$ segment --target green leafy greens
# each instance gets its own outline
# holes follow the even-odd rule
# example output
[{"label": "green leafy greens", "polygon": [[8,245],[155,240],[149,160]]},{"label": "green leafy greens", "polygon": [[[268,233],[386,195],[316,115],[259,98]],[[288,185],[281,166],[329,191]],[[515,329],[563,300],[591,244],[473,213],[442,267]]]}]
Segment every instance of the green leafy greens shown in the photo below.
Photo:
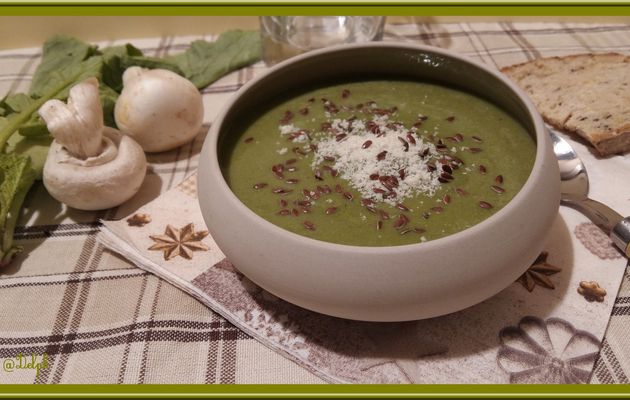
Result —
[{"label": "green leafy greens", "polygon": [[71,87],[90,77],[96,77],[100,82],[100,95],[104,113],[104,124],[115,128],[113,113],[115,103],[123,86],[122,75],[127,67],[134,66],[167,69],[179,74],[192,81],[199,90],[234,70],[260,60],[260,40],[257,32],[231,31],[224,33],[213,43],[197,40],[182,54],[163,58],[148,57],[143,55],[142,51],[130,44],[102,49],[68,36],[57,35],[44,42],[41,62],[36,69],[28,93],[9,94],[0,100],[0,267],[8,264],[21,249],[13,244],[13,234],[24,199],[34,182],[41,177],[44,164],[52,138],[36,111],[49,99],[66,100]]},{"label": "green leafy greens", "polygon": [[36,178],[36,173],[31,166],[31,162],[29,157],[9,153],[0,155],[0,170],[2,175],[0,185],[0,237],[2,241],[0,249],[0,266],[7,265],[22,248],[12,245],[13,233],[17,220],[21,206],[26,195]]},{"label": "green leafy greens", "polygon": [[227,73],[250,64],[260,58],[261,47],[258,32],[252,31],[230,31],[224,33],[214,42],[208,42],[201,40],[194,41],[186,52],[169,58],[183,71],[184,76],[199,88],[205,87]]}]

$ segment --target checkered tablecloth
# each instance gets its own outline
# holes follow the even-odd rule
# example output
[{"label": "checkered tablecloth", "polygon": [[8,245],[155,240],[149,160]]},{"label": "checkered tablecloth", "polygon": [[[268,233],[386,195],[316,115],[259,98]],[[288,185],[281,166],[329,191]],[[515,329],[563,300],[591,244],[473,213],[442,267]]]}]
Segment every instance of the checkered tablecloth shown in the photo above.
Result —
[{"label": "checkered tablecloth", "polygon": [[[100,228],[99,219],[118,219],[124,217],[178,184],[195,171],[205,132],[224,103],[245,82],[267,69],[260,63],[228,75],[204,90],[205,122],[203,132],[193,142],[173,151],[149,156],[149,171],[140,193],[129,202],[115,209],[93,213],[66,209],[50,197],[41,184],[36,185],[27,198],[25,212],[16,233],[16,242],[26,249],[10,266],[0,272],[0,359],[14,358],[18,353],[41,360],[46,354],[46,366],[38,373],[31,369],[0,370],[1,383],[320,383],[318,377],[259,343],[183,292],[105,249],[95,240]],[[384,40],[403,40],[446,48],[496,67],[500,67],[541,57],[589,52],[630,52],[630,25],[616,24],[534,23],[462,23],[422,24],[387,25]],[[595,383],[627,383],[630,372],[630,339],[626,334],[630,321],[630,276],[626,273],[614,306],[611,319],[591,381]],[[26,90],[40,57],[40,48],[0,51],[0,95]],[[195,37],[164,37],[130,41],[149,55],[162,56],[182,51]],[[626,198],[610,200],[622,211],[630,206]],[[103,46],[127,42],[122,41],[97,43]]]}]

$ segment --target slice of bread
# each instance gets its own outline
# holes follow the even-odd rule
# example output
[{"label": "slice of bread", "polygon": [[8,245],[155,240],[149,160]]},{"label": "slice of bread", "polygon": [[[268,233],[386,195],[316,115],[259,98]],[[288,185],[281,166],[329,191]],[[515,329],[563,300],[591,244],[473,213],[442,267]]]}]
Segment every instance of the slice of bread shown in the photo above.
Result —
[{"label": "slice of bread", "polygon": [[630,56],[613,53],[604,54],[585,54],[546,58],[506,67],[501,70],[527,92],[546,122],[559,129],[579,134],[591,143],[602,156],[630,151]]}]

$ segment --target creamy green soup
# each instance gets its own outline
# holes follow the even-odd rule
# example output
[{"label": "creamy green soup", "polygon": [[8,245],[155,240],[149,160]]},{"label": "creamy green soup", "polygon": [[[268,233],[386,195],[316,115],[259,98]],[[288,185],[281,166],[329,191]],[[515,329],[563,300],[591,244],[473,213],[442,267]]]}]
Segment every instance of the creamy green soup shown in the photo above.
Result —
[{"label": "creamy green soup", "polygon": [[372,80],[337,84],[305,91],[270,104],[267,109],[233,127],[222,143],[222,171],[231,189],[246,206],[270,222],[295,233],[324,241],[359,246],[390,246],[424,242],[455,233],[481,222],[505,206],[521,188],[530,173],[535,158],[535,142],[523,127],[509,115],[496,106],[469,93],[429,83],[393,80]]}]

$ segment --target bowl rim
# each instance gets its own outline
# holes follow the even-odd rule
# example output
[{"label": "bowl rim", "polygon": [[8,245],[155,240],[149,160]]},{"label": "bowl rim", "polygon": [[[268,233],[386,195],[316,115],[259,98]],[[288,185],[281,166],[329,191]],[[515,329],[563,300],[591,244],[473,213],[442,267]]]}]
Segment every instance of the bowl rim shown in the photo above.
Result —
[{"label": "bowl rim", "polygon": [[[412,251],[421,248],[428,251],[433,248],[439,248],[481,233],[500,221],[514,209],[526,205],[521,204],[529,191],[536,186],[539,175],[544,173],[545,152],[549,151],[551,144],[542,118],[525,92],[497,69],[446,49],[432,46],[400,42],[369,42],[337,45],[310,51],[285,60],[273,66],[263,74],[247,82],[227,101],[215,118],[203,146],[199,167],[203,167],[201,163],[205,161],[204,153],[209,157],[210,165],[206,165],[209,174],[219,174],[218,182],[222,187],[212,189],[225,191],[228,198],[239,211],[254,223],[262,225],[265,230],[269,230],[290,242],[300,242],[305,245],[316,247],[329,251],[335,251],[353,254],[384,255]],[[379,246],[366,246],[342,244],[308,237],[292,232],[272,223],[249,208],[236,196],[227,183],[219,163],[218,148],[221,126],[235,104],[254,87],[271,76],[294,64],[328,54],[339,53],[353,49],[368,49],[371,48],[388,48],[434,54],[469,64],[493,76],[507,86],[525,108],[533,126],[533,135],[536,142],[536,150],[534,162],[527,180],[512,199],[501,209],[489,217],[467,228],[440,238],[412,244]],[[201,194],[204,183],[198,179],[197,185]]]}]

